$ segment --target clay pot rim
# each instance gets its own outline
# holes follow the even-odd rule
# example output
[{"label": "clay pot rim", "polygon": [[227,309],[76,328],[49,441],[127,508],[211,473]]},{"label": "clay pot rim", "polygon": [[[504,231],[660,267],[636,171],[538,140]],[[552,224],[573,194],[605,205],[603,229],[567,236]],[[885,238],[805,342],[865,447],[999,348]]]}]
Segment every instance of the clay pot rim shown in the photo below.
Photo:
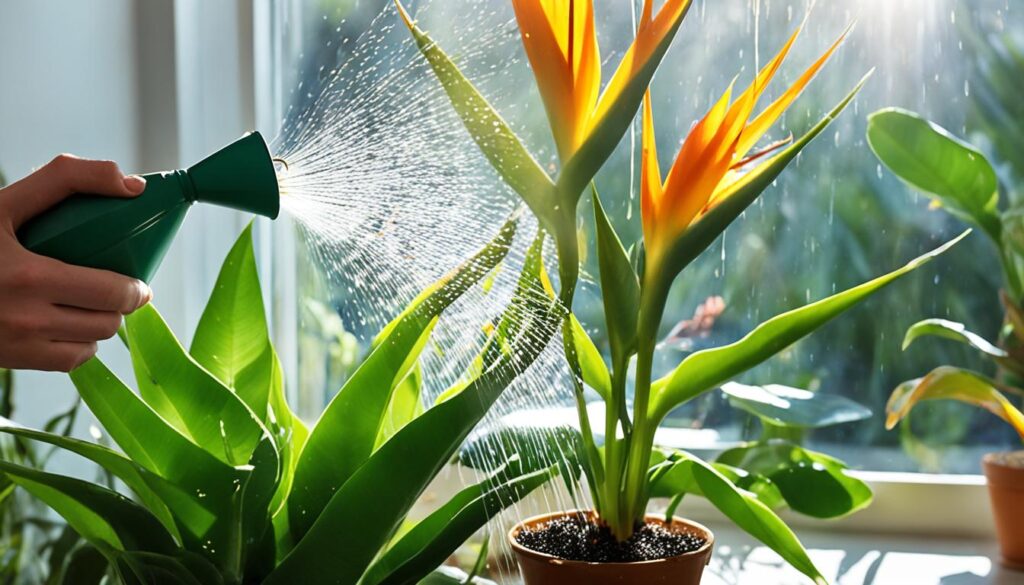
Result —
[{"label": "clay pot rim", "polygon": [[[698,549],[667,558],[632,562],[601,562],[568,560],[552,555],[536,551],[519,544],[514,536],[528,524],[539,523],[553,518],[583,514],[593,518],[596,514],[591,510],[568,510],[537,515],[523,520],[514,525],[507,534],[507,538],[514,552],[556,564],[569,565],[606,566],[610,567],[621,566],[635,566],[674,562],[691,557],[705,554],[714,546],[714,533],[705,526],[697,522],[673,515],[673,524],[680,523],[703,532],[706,539],[705,544]],[[645,514],[645,521],[652,521],[664,523],[664,516],[652,514]]]},{"label": "clay pot rim", "polygon": [[1024,454],[1024,449],[1014,449],[1016,450],[990,452],[983,455],[982,460],[983,465],[987,465],[1007,469],[1024,471],[1024,465],[1017,466],[1011,465],[1007,465],[999,461],[999,457],[1005,455],[1020,454]]}]

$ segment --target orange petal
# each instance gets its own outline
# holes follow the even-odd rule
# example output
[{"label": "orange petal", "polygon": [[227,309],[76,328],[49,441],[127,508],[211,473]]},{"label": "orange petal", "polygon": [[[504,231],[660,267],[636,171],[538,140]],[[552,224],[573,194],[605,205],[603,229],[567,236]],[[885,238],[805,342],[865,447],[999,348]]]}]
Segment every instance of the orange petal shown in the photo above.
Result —
[{"label": "orange petal", "polygon": [[560,155],[565,159],[576,149],[586,133],[588,121],[596,105],[600,87],[600,62],[592,4],[592,0],[511,0],[523,40],[523,44],[537,80]]},{"label": "orange petal", "polygon": [[[792,86],[755,118],[743,133],[737,148],[737,156],[744,157],[800,94],[839,46],[846,37],[851,29],[851,24],[840,36],[825,53],[820,56],[800,77]],[[799,29],[780,54],[783,58]]]}]

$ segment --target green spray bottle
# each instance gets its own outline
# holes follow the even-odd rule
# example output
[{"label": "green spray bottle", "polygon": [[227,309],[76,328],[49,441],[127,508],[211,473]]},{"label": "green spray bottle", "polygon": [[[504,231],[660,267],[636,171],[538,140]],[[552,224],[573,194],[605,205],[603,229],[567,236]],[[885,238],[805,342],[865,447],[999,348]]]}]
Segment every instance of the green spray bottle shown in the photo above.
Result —
[{"label": "green spray bottle", "polygon": [[19,241],[30,251],[76,265],[109,270],[150,282],[192,204],[198,201],[245,211],[274,219],[279,215],[280,197],[274,163],[267,145],[260,133],[252,132],[187,169],[143,175],[147,182],[144,192],[135,198],[126,199],[76,194],[26,223],[18,232]]}]

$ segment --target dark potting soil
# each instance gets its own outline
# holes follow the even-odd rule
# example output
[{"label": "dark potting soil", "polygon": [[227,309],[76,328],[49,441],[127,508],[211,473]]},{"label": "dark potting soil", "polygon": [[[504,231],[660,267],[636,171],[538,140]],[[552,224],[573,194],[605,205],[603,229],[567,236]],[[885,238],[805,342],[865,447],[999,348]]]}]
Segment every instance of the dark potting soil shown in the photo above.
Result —
[{"label": "dark potting soil", "polygon": [[702,536],[679,530],[675,530],[658,523],[648,523],[637,528],[632,537],[623,542],[616,541],[607,527],[598,525],[589,516],[579,515],[556,518],[530,528],[520,530],[516,536],[516,542],[528,549],[567,560],[591,562],[636,562],[663,559],[698,550],[706,541]]}]

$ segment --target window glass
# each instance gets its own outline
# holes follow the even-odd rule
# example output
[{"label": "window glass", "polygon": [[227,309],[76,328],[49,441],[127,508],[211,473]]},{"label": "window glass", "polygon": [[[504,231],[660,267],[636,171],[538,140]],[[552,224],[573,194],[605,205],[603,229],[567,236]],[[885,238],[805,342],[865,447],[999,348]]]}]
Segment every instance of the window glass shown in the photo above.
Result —
[{"label": "window glass", "polygon": [[[668,343],[659,366],[664,372],[690,352],[735,341],[764,319],[885,273],[962,232],[967,227],[900,182],[874,158],[864,138],[868,113],[892,105],[914,110],[983,148],[999,168],[1003,198],[1014,197],[1024,165],[1018,91],[1024,67],[1023,13],[1007,0],[845,0],[829,2],[758,0],[726,3],[696,0],[652,85],[661,166],[665,169],[688,131],[736,77],[741,89],[806,17],[805,30],[761,104],[778,95],[853,22],[857,22],[847,41],[770,134],[772,140],[802,135],[872,69],[874,74],[852,105],[676,283],[663,326],[666,335],[710,300],[720,296],[725,307],[709,329]],[[298,277],[300,387],[313,413],[335,393],[374,333],[423,287],[489,238],[517,202],[488,168],[413,49],[390,1],[292,0],[281,5],[276,17],[285,21],[281,75],[286,113],[282,148],[292,150],[312,136],[330,134],[313,152],[347,152],[352,182],[345,187],[340,169],[323,187],[323,197],[341,199],[335,215],[318,219],[346,227],[333,242],[302,228]],[[906,327],[927,316],[955,320],[993,340],[1003,320],[998,294],[1002,279],[994,248],[977,232],[951,251],[739,379],[750,384],[776,383],[846,396],[869,407],[876,415],[868,420],[813,432],[810,445],[870,470],[978,473],[980,454],[1017,445],[1012,429],[981,410],[943,401],[921,406],[899,430],[884,429],[885,402],[895,385],[948,363],[995,375],[994,368],[964,345],[930,339],[900,350]],[[510,3],[480,0],[409,2],[416,16],[518,132],[541,163],[555,170],[557,162],[544,111],[518,38]],[[640,237],[636,147],[627,137],[596,179],[603,202],[625,241]],[[714,391],[672,414],[665,425],[704,431],[693,438],[721,445],[756,435],[758,424]],[[595,0],[605,81],[631,39],[635,16],[627,1]],[[516,390],[502,412],[543,404],[568,405],[569,385],[554,374],[559,360],[552,359]],[[584,282],[575,309],[601,348],[606,346],[598,286]],[[472,298],[441,331],[448,341],[471,339],[498,299],[475,311]],[[424,358],[435,391],[456,376],[472,351],[441,355],[441,348]],[[592,247],[591,223],[580,221],[580,237]],[[585,273],[596,274],[594,249],[585,254]],[[388,200],[376,206],[352,193]],[[360,126],[359,132],[337,128],[342,123]],[[507,286],[515,276],[510,269],[501,277]],[[434,231],[413,228],[417,223],[436,226]],[[373,156],[360,161],[360,147]],[[590,218],[589,202],[579,215]]]}]

